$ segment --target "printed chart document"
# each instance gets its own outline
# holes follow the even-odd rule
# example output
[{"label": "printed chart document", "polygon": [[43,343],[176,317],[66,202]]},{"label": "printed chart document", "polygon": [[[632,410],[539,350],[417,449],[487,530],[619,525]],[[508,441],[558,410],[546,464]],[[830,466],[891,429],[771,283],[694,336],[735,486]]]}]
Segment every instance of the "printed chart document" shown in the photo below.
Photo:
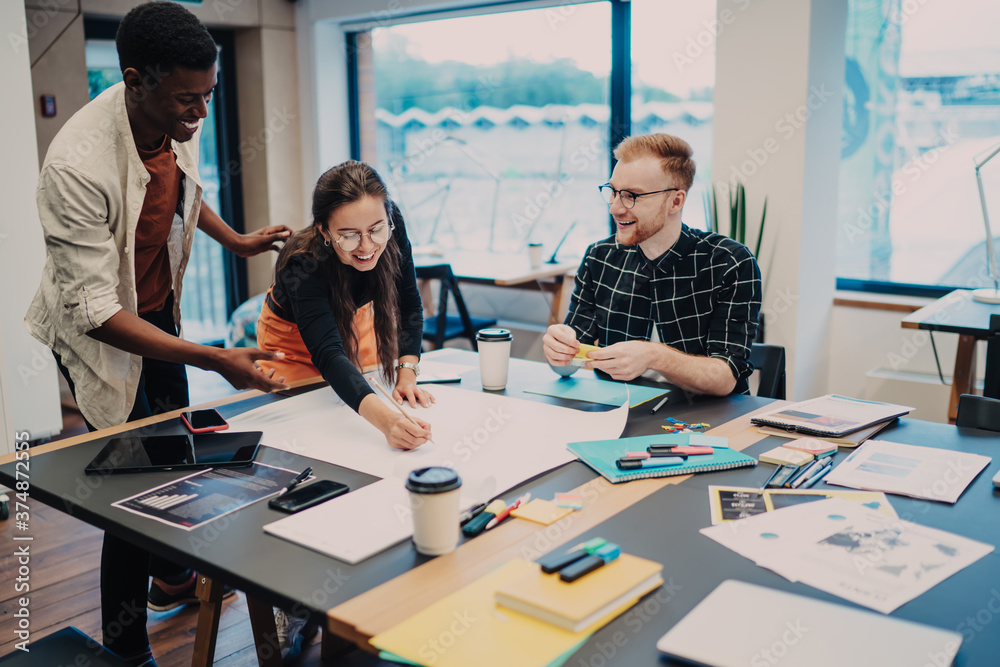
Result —
[{"label": "printed chart document", "polygon": [[883,613],[889,613],[993,551],[993,546],[950,533],[895,518],[841,498],[830,499],[798,505],[703,529],[704,535],[792,581],[798,581]]},{"label": "printed chart document", "polygon": [[968,453],[875,440],[871,440],[854,452],[825,477],[825,483],[860,489],[874,490],[954,504],[971,482],[992,461],[989,457]]},{"label": "printed chart document", "polygon": [[839,437],[909,413],[913,408],[885,403],[866,401],[835,395],[827,395],[822,397],[793,404],[751,419],[752,423],[820,437]]},{"label": "printed chart document", "polygon": [[293,471],[258,463],[246,468],[211,469],[198,471],[179,480],[162,485],[112,504],[112,506],[188,531],[277,493],[283,489],[298,473]]}]

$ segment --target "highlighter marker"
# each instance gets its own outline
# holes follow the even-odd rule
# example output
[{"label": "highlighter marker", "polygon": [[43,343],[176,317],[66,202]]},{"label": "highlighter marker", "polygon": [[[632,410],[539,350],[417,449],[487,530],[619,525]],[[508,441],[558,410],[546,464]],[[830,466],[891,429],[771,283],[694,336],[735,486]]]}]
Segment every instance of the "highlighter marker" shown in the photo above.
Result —
[{"label": "highlighter marker", "polygon": [[486,526],[496,515],[502,513],[506,508],[506,503],[501,499],[497,499],[490,503],[485,510],[481,512],[474,518],[462,527],[463,534],[470,537],[475,536],[484,531]]},{"label": "highlighter marker", "polygon": [[655,469],[673,466],[682,464],[685,459],[681,457],[658,457],[647,459],[633,459],[621,458],[616,461],[616,466],[621,470]]},{"label": "highlighter marker", "polygon": [[621,552],[619,545],[613,543],[609,543],[592,554],[560,570],[560,578],[563,582],[572,583],[587,574],[594,571],[618,558]]},{"label": "highlighter marker", "polygon": [[769,483],[768,482],[767,488],[781,488],[785,483],[788,480],[799,471],[799,468],[795,466],[782,466],[781,468]]}]

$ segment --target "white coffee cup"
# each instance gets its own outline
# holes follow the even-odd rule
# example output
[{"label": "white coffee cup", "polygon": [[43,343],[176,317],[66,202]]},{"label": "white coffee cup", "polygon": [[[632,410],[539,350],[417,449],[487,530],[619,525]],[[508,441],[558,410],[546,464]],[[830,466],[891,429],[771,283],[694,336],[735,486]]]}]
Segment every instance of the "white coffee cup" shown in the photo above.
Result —
[{"label": "white coffee cup", "polygon": [[413,538],[417,551],[426,555],[439,555],[448,553],[455,549],[459,539],[459,504],[461,480],[455,470],[445,467],[432,466],[418,469],[411,472],[406,480],[406,487],[409,492],[414,527]]},{"label": "white coffee cup", "polygon": [[487,328],[479,331],[476,336],[477,340],[482,385],[485,390],[501,390],[505,388],[507,383],[508,365],[512,340],[512,335],[509,330],[501,328]]},{"label": "white coffee cup", "polygon": [[534,270],[541,267],[543,259],[543,244],[539,243],[529,243],[528,246],[530,268]]}]

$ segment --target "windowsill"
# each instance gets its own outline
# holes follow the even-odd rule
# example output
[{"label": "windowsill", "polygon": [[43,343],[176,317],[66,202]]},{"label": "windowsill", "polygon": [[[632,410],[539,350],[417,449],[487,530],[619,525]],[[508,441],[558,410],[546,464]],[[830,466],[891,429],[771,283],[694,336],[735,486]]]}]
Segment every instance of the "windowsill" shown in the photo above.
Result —
[{"label": "windowsill", "polygon": [[833,302],[834,306],[909,313],[914,312],[934,302],[936,299],[928,297],[917,297],[889,294],[880,294],[867,292],[837,290]]}]

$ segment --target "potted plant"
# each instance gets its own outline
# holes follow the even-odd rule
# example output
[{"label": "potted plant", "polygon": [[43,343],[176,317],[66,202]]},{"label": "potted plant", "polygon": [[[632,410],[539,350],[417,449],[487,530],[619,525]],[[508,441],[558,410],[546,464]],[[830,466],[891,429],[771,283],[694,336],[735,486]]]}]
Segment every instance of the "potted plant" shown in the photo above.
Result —
[{"label": "potted plant", "polygon": [[[712,184],[710,193],[706,192],[704,196],[704,204],[709,227],[709,231],[727,236],[750,248],[759,265],[761,261],[760,254],[765,227],[767,206],[767,197],[765,196],[759,224],[757,227],[755,245],[751,248],[747,241],[748,226],[747,221],[745,186],[740,182],[734,187],[727,187],[729,200],[728,225],[724,230],[717,202],[716,185]],[[761,313],[757,335],[756,342],[763,342],[765,324]]]}]

